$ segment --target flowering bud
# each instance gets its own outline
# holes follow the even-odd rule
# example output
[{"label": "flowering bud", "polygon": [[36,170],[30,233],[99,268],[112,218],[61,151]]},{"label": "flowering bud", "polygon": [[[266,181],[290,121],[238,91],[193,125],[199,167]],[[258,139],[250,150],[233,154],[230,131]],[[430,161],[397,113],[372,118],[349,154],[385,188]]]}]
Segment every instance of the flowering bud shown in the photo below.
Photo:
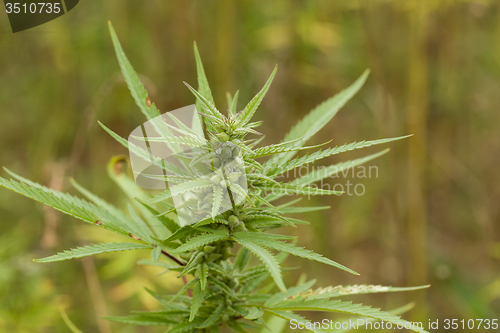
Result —
[{"label": "flowering bud", "polygon": [[232,149],[230,146],[226,145],[224,145],[224,146],[217,150],[217,152],[222,159],[228,159],[232,157]]},{"label": "flowering bud", "polygon": [[220,133],[216,135],[217,139],[221,142],[225,142],[229,141],[229,135],[227,133],[223,132]]},{"label": "flowering bud", "polygon": [[213,175],[215,176],[212,176],[210,180],[215,184],[216,184],[220,183],[221,179],[222,178],[218,175]]},{"label": "flowering bud", "polygon": [[247,231],[247,228],[246,228],[244,223],[239,223],[239,225],[238,225],[232,230],[236,232],[241,231]]},{"label": "flowering bud", "polygon": [[239,225],[240,223],[240,222],[237,216],[233,215],[231,215],[228,219],[229,225],[234,228],[235,227]]}]

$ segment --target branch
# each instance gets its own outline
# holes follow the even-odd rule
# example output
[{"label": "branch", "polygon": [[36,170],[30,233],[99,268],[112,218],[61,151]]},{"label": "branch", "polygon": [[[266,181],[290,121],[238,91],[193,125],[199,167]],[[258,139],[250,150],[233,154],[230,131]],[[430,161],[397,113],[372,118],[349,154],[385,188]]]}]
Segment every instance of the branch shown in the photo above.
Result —
[{"label": "branch", "polygon": [[181,266],[185,266],[185,264],[184,264],[180,261],[165,251],[163,250],[160,252],[163,254]]}]

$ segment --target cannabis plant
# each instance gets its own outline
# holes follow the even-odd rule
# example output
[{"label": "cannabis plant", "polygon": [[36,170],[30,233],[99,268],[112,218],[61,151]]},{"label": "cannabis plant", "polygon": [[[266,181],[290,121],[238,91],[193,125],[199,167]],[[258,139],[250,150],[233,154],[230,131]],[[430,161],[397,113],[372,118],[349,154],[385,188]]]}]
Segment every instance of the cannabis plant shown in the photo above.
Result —
[{"label": "cannabis plant", "polygon": [[[294,286],[287,287],[282,277],[282,264],[288,254],[336,267],[352,274],[356,272],[319,254],[295,245],[292,237],[275,232],[274,230],[308,223],[289,215],[322,209],[326,207],[297,207],[298,198],[277,206],[274,201],[289,195],[333,195],[339,192],[318,188],[315,183],[349,168],[355,167],[384,154],[387,150],[361,158],[312,171],[289,182],[280,182],[280,176],[294,169],[339,153],[398,140],[403,137],[352,143],[320,150],[297,157],[299,151],[317,147],[303,145],[317,133],[360,88],[367,78],[367,71],[350,86],[314,109],[289,131],[281,143],[259,147],[260,139],[246,137],[260,134],[255,130],[262,122],[252,122],[252,118],[267,92],[276,73],[276,67],[264,86],[242,110],[238,109],[238,93],[228,97],[228,110],[226,116],[216,108],[196,46],[194,47],[198,79],[198,90],[186,84],[197,100],[192,124],[187,124],[168,112],[165,118],[150,100],[145,89],[126,57],[110,24],[111,36],[122,73],[133,97],[157,135],[133,135],[127,140],[100,124],[115,139],[129,149],[131,156],[147,161],[152,168],[134,171],[135,180],[115,173],[116,159],[110,164],[110,174],[130,199],[127,211],[123,211],[93,194],[72,180],[75,187],[87,200],[47,188],[8,171],[17,181],[0,178],[0,185],[81,220],[122,235],[127,242],[94,244],[72,249],[35,261],[45,263],[123,250],[151,250],[151,258],[139,263],[162,267],[167,271],[175,271],[185,283],[176,295],[162,295],[149,291],[159,302],[164,310],[151,312],[135,312],[128,316],[107,318],[127,324],[167,326],[167,332],[218,332],[224,327],[239,332],[262,328],[277,332],[275,317],[299,324],[309,331],[318,332],[323,330],[296,312],[313,311],[335,312],[403,326],[408,323],[396,314],[338,299],[342,296],[419,289],[415,288],[397,288],[369,285],[314,287],[315,281],[302,279]],[[163,185],[165,190],[146,190],[136,185],[140,177]],[[156,156],[150,152],[153,145],[166,147],[173,152],[168,158]],[[260,265],[249,265],[252,256],[256,257]],[[426,331],[412,326],[413,331]]]}]

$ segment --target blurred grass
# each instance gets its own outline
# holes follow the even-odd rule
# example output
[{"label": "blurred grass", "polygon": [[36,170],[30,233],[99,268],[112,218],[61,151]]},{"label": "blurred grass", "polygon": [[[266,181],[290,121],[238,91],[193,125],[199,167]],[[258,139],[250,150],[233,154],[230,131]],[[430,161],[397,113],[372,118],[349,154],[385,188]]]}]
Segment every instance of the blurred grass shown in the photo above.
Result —
[{"label": "blurred grass", "polygon": [[[290,1],[255,2],[249,1],[107,1],[87,0],[58,20],[12,35],[5,12],[0,13],[0,113],[0,164],[36,181],[73,192],[66,179],[73,176],[81,184],[113,202],[121,203],[116,188],[107,177],[105,165],[111,156],[127,152],[97,126],[98,119],[125,137],[143,120],[119,75],[106,24],[111,20],[133,65],[142,75],[155,103],[165,112],[194,102],[182,81],[196,83],[192,44],[196,39],[217,102],[223,110],[226,92],[240,89],[241,101],[246,101],[259,89],[276,63],[280,68],[271,90],[256,116],[266,121],[261,128],[268,143],[280,140],[291,126],[317,104],[347,86],[368,67],[373,72],[364,88],[314,140],[315,144],[334,138],[334,144],[414,133],[415,137],[390,145],[392,151],[372,164],[379,167],[378,179],[349,179],[354,183],[362,182],[366,187],[365,195],[312,199],[312,204],[331,205],[332,209],[302,216],[312,223],[289,232],[302,236],[298,242],[362,273],[360,278],[303,260],[290,259],[289,266],[298,266],[322,285],[364,283],[395,285],[433,284],[427,291],[356,298],[389,309],[416,299],[418,307],[408,315],[411,320],[492,318],[500,312],[498,203],[500,196],[498,173],[500,142],[498,133],[500,96],[500,2],[491,0],[452,0]],[[159,332],[163,331],[99,322],[99,312],[122,316],[132,309],[154,309],[157,305],[142,287],[175,292],[179,282],[165,276],[155,277],[156,271],[134,264],[143,254],[110,254],[90,260],[40,265],[30,260],[81,244],[112,237],[4,190],[0,192],[0,332],[68,332],[58,308],[63,305],[70,320],[83,332]],[[358,151],[327,159],[326,163],[361,156]],[[290,275],[289,284],[298,279],[298,272]],[[332,179],[345,184],[345,179]]]}]

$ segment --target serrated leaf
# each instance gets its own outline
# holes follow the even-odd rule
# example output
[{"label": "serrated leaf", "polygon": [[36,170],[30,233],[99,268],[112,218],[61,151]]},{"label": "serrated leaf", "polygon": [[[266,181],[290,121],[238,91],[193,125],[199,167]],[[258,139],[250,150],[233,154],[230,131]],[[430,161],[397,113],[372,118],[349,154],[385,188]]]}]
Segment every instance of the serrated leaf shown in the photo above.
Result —
[{"label": "serrated leaf", "polygon": [[208,179],[193,179],[193,180],[172,186],[171,190],[172,192],[172,196],[177,196],[175,195],[183,194],[190,191],[197,190],[208,187],[212,187],[212,183],[210,183]]},{"label": "serrated leaf", "polygon": [[272,211],[262,209],[260,212],[254,212],[248,213],[244,215],[245,221],[250,222],[255,219],[267,219],[278,220],[283,222],[288,225],[296,227],[292,221],[292,219],[284,217],[281,215],[277,213],[271,212]]},{"label": "serrated leaf", "polygon": [[[294,185],[301,186],[305,186],[329,177],[331,177],[345,171],[370,161],[387,153],[390,149],[386,149],[386,150],[360,158],[354,160],[342,162],[323,168],[316,170],[314,170],[307,174],[290,182],[290,186]],[[272,193],[265,198],[271,202],[285,195],[284,193]]]},{"label": "serrated leaf", "polygon": [[42,189],[43,189],[48,192],[55,194],[59,192],[46,187],[42,185],[32,181],[28,179],[17,174],[5,167],[2,168],[7,172],[7,173],[20,182],[24,183],[28,185]]},{"label": "serrated leaf", "polygon": [[172,197],[178,195],[191,191],[209,187],[213,186],[208,179],[192,179],[194,180],[184,182],[180,184],[171,187],[171,189],[165,191],[158,195],[153,198],[146,201],[148,203],[157,203],[163,201]]},{"label": "serrated leaf", "polygon": [[89,191],[85,188],[76,182],[76,180],[72,178],[70,178],[70,182],[75,189],[82,194],[89,200],[93,202],[95,204],[103,208],[117,216],[125,219],[127,218],[125,214],[121,210],[105,201]]},{"label": "serrated leaf", "polygon": [[[290,132],[285,137],[283,141],[290,141],[298,138],[302,138],[301,140],[293,144],[294,147],[299,147],[301,146],[322,128],[335,116],[339,109],[345,105],[359,90],[365,82],[369,72],[367,69],[356,81],[347,88],[319,105],[315,108],[292,128]],[[268,165],[280,165],[284,163],[294,156],[296,153],[294,150],[289,152],[272,157]]]},{"label": "serrated leaf", "polygon": [[204,290],[206,289],[208,274],[208,270],[209,268],[206,262],[204,262],[198,266],[199,277],[200,281],[201,289]]},{"label": "serrated leaf", "polygon": [[254,307],[250,309],[248,313],[245,317],[246,319],[253,320],[262,317],[264,314],[264,312],[260,309],[256,307]]},{"label": "serrated leaf", "polygon": [[[182,121],[177,118],[173,113],[170,112],[165,114],[167,116],[174,122],[176,126],[172,125],[167,122],[164,123],[169,129],[173,130],[178,133],[188,136],[196,140],[200,140],[203,142],[208,143],[203,134],[202,128],[196,128],[196,123],[197,123],[194,118],[191,127],[189,127]],[[193,116],[197,117],[196,108],[193,111]],[[198,124],[197,126],[199,126],[202,124]],[[193,125],[195,125],[194,127],[193,129]]]},{"label": "serrated leaf", "polygon": [[177,166],[169,162],[165,159],[161,159],[157,157],[141,147],[123,138],[119,135],[110,129],[102,123],[98,121],[98,124],[112,137],[119,143],[123,146],[128,149],[130,153],[143,160],[171,173],[182,173],[182,170]]},{"label": "serrated leaf", "polygon": [[198,280],[198,283],[195,283],[195,285],[193,289],[193,295],[190,310],[189,322],[192,322],[197,314],[202,303],[204,299],[204,291],[200,289],[202,288]]},{"label": "serrated leaf", "polygon": [[41,185],[34,183],[36,186],[18,182],[0,177],[0,186],[8,189],[42,203],[64,213],[84,221],[101,226],[109,230],[128,236],[129,232],[126,226],[121,220],[114,216],[106,210],[92,203],[65,193],[51,190]]},{"label": "serrated leaf", "polygon": [[174,253],[178,253],[190,251],[202,246],[227,238],[228,234],[224,232],[218,231],[216,233],[214,229],[214,233],[209,233],[196,236],[190,239],[176,249],[170,252]]},{"label": "serrated leaf", "polygon": [[[410,303],[400,307],[387,311],[388,312],[392,314],[399,315],[400,315],[410,310],[414,307],[414,303]],[[338,327],[342,327],[342,326],[344,322],[350,323],[353,319],[355,320],[359,318],[360,317],[355,316],[351,316],[353,317],[350,317],[333,321],[333,328],[337,326],[334,325],[340,325]],[[349,328],[343,328],[344,329],[337,330],[334,332],[339,333],[345,333],[350,331]],[[376,321],[375,319],[371,318],[365,318],[366,322],[372,322]],[[343,326],[348,327],[348,325]]]},{"label": "serrated leaf", "polygon": [[235,294],[232,289],[230,289],[227,285],[217,279],[217,278],[210,276],[209,275],[208,279],[212,284],[216,286],[222,291],[228,295],[234,298],[239,300],[239,299]]},{"label": "serrated leaf", "polygon": [[219,305],[205,321],[199,326],[197,327],[200,329],[208,327],[214,324],[222,315],[225,309],[225,308],[222,304],[220,305]]},{"label": "serrated leaf", "polygon": [[252,99],[244,109],[239,117],[239,124],[243,125],[249,122],[266,94],[272,82],[277,71],[278,66],[276,66],[262,89],[258,92],[256,96],[252,98]]},{"label": "serrated leaf", "polygon": [[207,149],[207,145],[206,141],[202,139],[197,136],[185,136],[173,135],[169,136],[151,137],[146,137],[131,135],[132,138],[142,142],[151,143],[151,142],[156,143],[160,143],[179,144],[195,148]]},{"label": "serrated leaf", "polygon": [[313,171],[291,182],[291,184],[296,185],[307,185],[338,174],[339,173],[370,161],[387,153],[390,149],[386,149],[377,153],[353,160],[339,163],[328,167]]},{"label": "serrated leaf", "polygon": [[163,295],[158,294],[152,290],[146,287],[145,290],[157,300],[162,306],[165,310],[159,312],[179,312],[181,311],[187,313],[185,314],[189,314],[189,309],[187,305],[188,304],[190,303],[190,298],[187,298],[187,303],[182,303],[186,300],[181,297],[180,298],[182,302],[176,302],[168,303],[169,298]]},{"label": "serrated leaf", "polygon": [[197,70],[197,77],[199,89],[200,92],[209,102],[214,103],[214,101],[212,95],[204,69],[199,52],[197,46],[196,42],[195,41],[193,45],[194,51]]},{"label": "serrated leaf", "polygon": [[109,23],[109,28],[118,61],[123,75],[131,94],[144,115],[146,116],[148,120],[159,116],[160,114],[155,105],[147,103],[148,97],[147,92],[126,56],[119,41],[115,31],[110,22]]},{"label": "serrated leaf", "polygon": [[261,195],[253,193],[254,192],[248,192],[249,196],[255,199],[262,204],[271,208],[275,208],[272,204],[262,197]]},{"label": "serrated leaf", "polygon": [[311,212],[329,209],[332,207],[330,206],[316,206],[314,207],[291,207],[279,208],[280,212],[284,214],[289,214],[300,213]]},{"label": "serrated leaf", "polygon": [[208,265],[209,270],[210,270],[227,278],[232,278],[232,275],[231,275],[223,268],[221,266],[211,262],[209,262]]},{"label": "serrated leaf", "polygon": [[215,120],[220,124],[224,124],[223,121],[225,118],[220,112],[214,105],[213,102],[210,101],[204,97],[201,93],[197,91],[187,83],[185,81],[184,83],[188,88],[196,97],[201,103],[202,104],[205,111],[209,111],[209,115],[213,116],[213,118],[210,118]]},{"label": "serrated leaf", "polygon": [[252,152],[251,158],[257,158],[269,155],[278,154],[289,152],[296,152],[298,151],[310,149],[317,148],[329,143],[330,141],[324,143],[312,146],[302,147],[290,147],[279,145],[281,144],[267,146],[255,149]]},{"label": "serrated leaf", "polygon": [[242,233],[235,233],[233,237],[243,238],[254,242],[262,246],[277,250],[278,251],[287,253],[307,259],[316,261],[333,266],[353,274],[360,275],[352,270],[340,264],[311,251],[304,248],[299,247],[293,244],[279,241],[266,236],[259,235],[259,233],[253,233],[250,236],[249,233]]},{"label": "serrated leaf", "polygon": [[237,255],[233,265],[235,273],[243,272],[243,271],[248,263],[251,256],[251,252],[246,248],[245,247],[241,247]]},{"label": "serrated leaf", "polygon": [[223,196],[223,192],[221,187],[217,186],[214,186],[213,188],[214,198],[212,210],[212,218],[215,219],[215,218],[219,213],[219,211],[221,204]]},{"label": "serrated leaf", "polygon": [[[245,279],[245,283],[241,290],[239,290],[243,293],[249,293],[254,291],[260,287],[264,281],[265,281],[270,278],[270,275],[268,271],[264,272],[266,273],[254,277],[249,279]],[[271,289],[275,287],[277,285],[276,284],[273,279],[270,284],[269,283]],[[259,299],[261,299],[263,295],[258,295]]]},{"label": "serrated leaf", "polygon": [[189,261],[184,268],[183,272],[177,277],[181,277],[194,271],[204,258],[204,252],[202,251],[196,251],[194,252],[193,252]]},{"label": "serrated leaf", "polygon": [[291,287],[285,292],[278,293],[269,298],[265,303],[264,306],[268,307],[283,301],[295,295],[299,295],[299,294],[308,290],[316,283],[316,280],[310,280],[310,281],[297,285],[299,286]]},{"label": "serrated leaf", "polygon": [[168,330],[165,332],[163,333],[180,333],[193,332],[199,324],[198,322],[184,322],[186,323],[181,323],[173,326]]},{"label": "serrated leaf", "polygon": [[300,297],[298,296],[304,297],[308,299],[324,299],[328,298],[352,295],[365,294],[378,293],[395,292],[412,291],[424,289],[429,287],[429,285],[420,286],[412,287],[395,287],[376,285],[350,285],[346,286],[338,285],[340,286],[331,287],[319,288],[315,290],[311,290],[299,292],[289,296]]},{"label": "serrated leaf", "polygon": [[155,209],[149,205],[139,200],[138,200],[154,217],[155,218],[163,224],[171,234],[173,234],[180,228],[178,224],[175,221],[164,215],[160,215],[160,213]]},{"label": "serrated leaf", "polygon": [[287,222],[284,222],[280,219],[272,217],[267,218],[261,218],[251,219],[245,222],[245,226],[250,230],[254,231],[255,230],[268,230],[282,227],[288,225],[291,223],[295,226],[295,224],[309,224],[309,222],[304,221],[291,218],[287,218]]},{"label": "serrated leaf", "polygon": [[228,95],[228,106],[230,114],[232,115],[236,114],[237,110],[237,106],[239,94],[239,89],[232,98],[230,97],[232,96]]},{"label": "serrated leaf", "polygon": [[285,291],[287,290],[283,282],[281,275],[281,271],[280,266],[278,262],[274,256],[268,251],[264,248],[248,239],[244,237],[240,237],[237,232],[234,237],[237,242],[249,250],[261,260],[267,268],[270,274],[273,278],[277,285],[280,290]]},{"label": "serrated leaf", "polygon": [[[214,102],[207,78],[204,69],[200,55],[195,41],[194,43],[194,51],[196,64],[198,89],[201,95],[205,97],[210,103],[214,104]],[[204,112],[203,107],[201,101],[197,99],[196,104],[196,109],[200,112]],[[212,131],[213,129],[212,125],[207,121],[206,121],[208,129]],[[201,114],[196,116],[201,117]],[[203,124],[203,119],[202,122]]]},{"label": "serrated leaf", "polygon": [[127,250],[148,249],[152,246],[143,244],[135,243],[102,243],[100,244],[96,244],[79,247],[70,250],[66,250],[55,255],[48,257],[40,259],[34,259],[33,261],[37,262],[44,263],[67,260],[75,258],[79,258],[103,253],[112,252],[122,251]]},{"label": "serrated leaf", "polygon": [[169,242],[182,239],[195,234],[199,232],[191,226],[189,225],[180,228],[170,236],[166,239],[162,241],[166,242]]},{"label": "serrated leaf", "polygon": [[155,209],[142,201],[149,199],[149,194],[141,188],[135,183],[134,179],[130,177],[126,171],[126,168],[121,167],[120,164],[125,163],[127,168],[129,162],[128,157],[123,155],[121,156],[115,156],[111,158],[106,167],[108,175],[121,189],[129,199],[132,204],[137,208],[140,213],[146,220],[148,224],[154,232],[157,237],[164,238],[179,228],[175,222],[168,218],[155,218]]},{"label": "serrated leaf", "polygon": [[288,207],[292,206],[297,203],[301,201],[304,198],[296,198],[292,200],[281,205],[277,206],[277,209],[282,210],[280,209]]},{"label": "serrated leaf", "polygon": [[[139,234],[137,235],[142,235],[143,240],[145,238],[150,243],[153,235],[151,230],[147,224],[143,221],[135,211],[130,203],[128,203],[127,206],[128,211],[131,218],[130,220],[134,223],[132,231],[136,230]],[[147,238],[143,237],[146,236]]]},{"label": "serrated leaf", "polygon": [[267,161],[263,166],[267,175],[275,176],[316,161],[324,158],[344,152],[360,149],[390,142],[410,137],[411,135],[368,141],[355,142],[337,147],[320,150],[310,154],[307,154],[299,158],[295,158],[284,163],[273,167]]},{"label": "serrated leaf", "polygon": [[231,116],[234,115],[234,112],[232,112],[231,107],[233,99],[233,97],[232,97],[230,92],[226,92],[226,99],[229,113]]},{"label": "serrated leaf", "polygon": [[105,201],[89,191],[79,184],[73,179],[70,179],[71,184],[82,194],[91,201],[95,204],[114,216],[125,224],[130,232],[135,235],[139,236],[141,238],[145,238],[149,240],[152,235],[151,232],[147,226],[140,225],[135,221],[128,216],[121,210]]},{"label": "serrated leaf", "polygon": [[242,232],[238,232],[234,233],[235,236],[242,237],[251,240],[255,239],[270,240],[289,240],[298,238],[294,236],[276,234],[263,232],[259,232],[241,231]]},{"label": "serrated leaf", "polygon": [[274,178],[263,175],[259,173],[247,173],[246,175],[247,179],[256,179],[257,181],[273,183],[274,184],[279,184]]}]

